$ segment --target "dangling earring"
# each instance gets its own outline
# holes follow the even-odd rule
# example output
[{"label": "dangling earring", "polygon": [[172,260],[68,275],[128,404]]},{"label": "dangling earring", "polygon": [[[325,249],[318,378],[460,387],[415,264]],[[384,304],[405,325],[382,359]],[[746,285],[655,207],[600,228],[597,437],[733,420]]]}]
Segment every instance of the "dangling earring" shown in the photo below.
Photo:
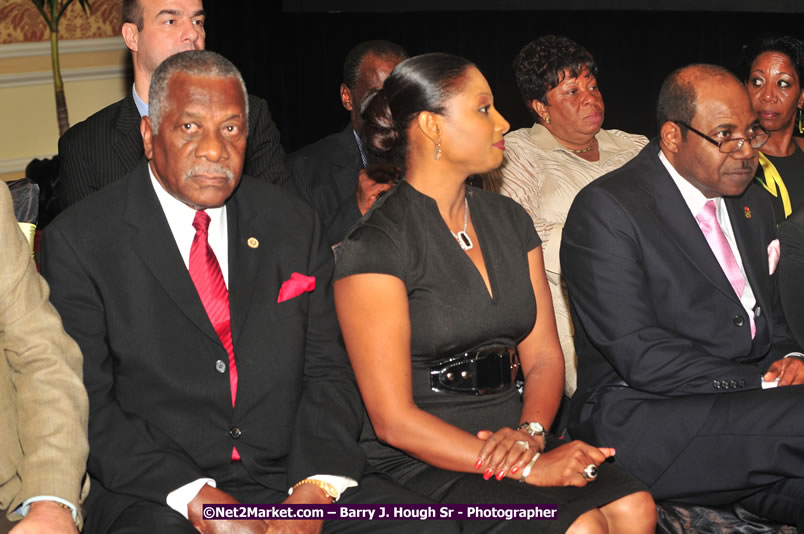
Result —
[{"label": "dangling earring", "polygon": [[436,142],[434,154],[434,159],[436,160],[440,160],[441,156],[441,151],[440,142]]},{"label": "dangling earring", "polygon": [[803,115],[802,108],[798,108],[798,130],[799,134],[804,134],[804,121],[802,115]]},{"label": "dangling earring", "polygon": [[549,115],[545,115],[544,120],[544,121],[546,124],[550,124],[551,123],[551,119],[550,119]]}]

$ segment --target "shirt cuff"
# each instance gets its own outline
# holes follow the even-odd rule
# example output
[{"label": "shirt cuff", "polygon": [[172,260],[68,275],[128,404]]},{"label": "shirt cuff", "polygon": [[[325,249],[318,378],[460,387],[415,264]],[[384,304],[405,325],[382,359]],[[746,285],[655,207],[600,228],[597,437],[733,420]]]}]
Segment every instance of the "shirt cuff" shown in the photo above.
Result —
[{"label": "shirt cuff", "polygon": [[761,387],[763,390],[766,389],[776,388],[778,385],[779,380],[778,376],[775,380],[771,381],[765,381],[763,377],[762,376],[760,377],[761,383]]},{"label": "shirt cuff", "polygon": [[200,478],[181,487],[171,492],[167,495],[166,502],[167,506],[179,513],[188,520],[188,505],[195,497],[204,485],[208,484],[212,487],[216,487],[216,480],[209,478]]},{"label": "shirt cuff", "polygon": [[[357,481],[348,477],[329,475],[314,475],[306,478],[318,480],[330,484],[337,492],[334,501],[338,501],[340,497],[346,489],[353,487],[357,487],[358,485]],[[293,491],[292,486],[288,491],[288,495],[292,495]]]},{"label": "shirt cuff", "polygon": [[791,357],[800,359],[804,360],[804,353],[798,352],[792,352],[785,355],[784,358],[791,358]]},{"label": "shirt cuff", "polygon": [[18,513],[23,517],[27,515],[30,510],[30,507],[33,503],[43,501],[51,501],[68,507],[71,512],[73,520],[77,525],[77,507],[67,500],[53,496],[34,496],[24,501]]}]

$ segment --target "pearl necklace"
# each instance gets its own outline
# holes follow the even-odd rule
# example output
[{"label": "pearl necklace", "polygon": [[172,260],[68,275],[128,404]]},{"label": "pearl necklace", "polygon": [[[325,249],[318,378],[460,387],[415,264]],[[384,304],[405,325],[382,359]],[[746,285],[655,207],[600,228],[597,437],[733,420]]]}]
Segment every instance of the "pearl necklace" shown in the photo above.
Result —
[{"label": "pearl necklace", "polygon": [[592,143],[590,145],[583,149],[570,149],[573,153],[578,154],[583,154],[588,152],[592,150],[595,144],[595,140],[593,139]]},{"label": "pearl necklace", "polygon": [[473,248],[473,243],[467,233],[468,219],[469,212],[468,201],[465,196],[465,209],[463,229],[456,233],[455,233],[450,230],[450,234],[451,233],[458,243],[462,250],[467,251]]}]

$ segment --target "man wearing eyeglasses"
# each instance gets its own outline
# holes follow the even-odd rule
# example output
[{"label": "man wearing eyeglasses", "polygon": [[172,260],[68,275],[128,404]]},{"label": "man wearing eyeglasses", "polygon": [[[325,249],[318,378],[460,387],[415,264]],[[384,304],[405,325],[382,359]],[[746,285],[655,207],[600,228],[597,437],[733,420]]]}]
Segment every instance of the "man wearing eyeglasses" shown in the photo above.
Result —
[{"label": "man wearing eyeglasses", "polygon": [[804,362],[780,312],[773,273],[778,258],[773,211],[766,194],[751,184],[757,167],[757,150],[769,137],[759,124],[744,86],[725,69],[709,65],[693,65],[673,72],[662,85],[657,112],[660,134],[631,162],[586,187],[576,198],[565,224],[560,254],[570,296],[579,364],[579,387],[572,400],[570,432],[573,437],[617,447],[616,462],[643,481],[657,500],[672,500],[708,506],[738,503],[759,516],[804,528],[804,471],[804,424],[801,407],[804,395]]}]

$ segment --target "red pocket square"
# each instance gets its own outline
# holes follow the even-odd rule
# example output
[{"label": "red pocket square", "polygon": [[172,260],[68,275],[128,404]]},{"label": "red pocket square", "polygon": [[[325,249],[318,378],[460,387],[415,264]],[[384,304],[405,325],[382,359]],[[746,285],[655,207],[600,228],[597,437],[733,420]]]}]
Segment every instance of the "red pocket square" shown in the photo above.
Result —
[{"label": "red pocket square", "polygon": [[277,301],[279,303],[289,300],[305,292],[310,292],[314,290],[316,285],[316,281],[315,277],[301,274],[297,272],[293,272],[290,278],[283,283],[280,289]]}]

